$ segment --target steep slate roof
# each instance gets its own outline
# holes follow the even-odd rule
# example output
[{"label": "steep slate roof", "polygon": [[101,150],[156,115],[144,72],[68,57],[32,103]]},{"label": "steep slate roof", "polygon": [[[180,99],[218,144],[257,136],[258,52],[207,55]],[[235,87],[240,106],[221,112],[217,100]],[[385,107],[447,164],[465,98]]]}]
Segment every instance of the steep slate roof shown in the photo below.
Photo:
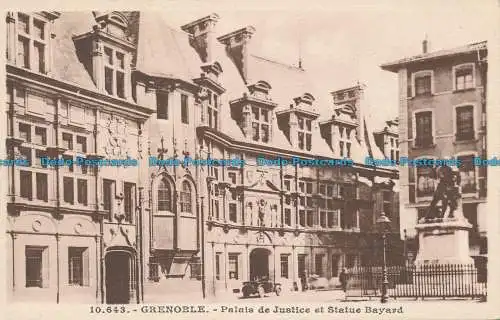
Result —
[{"label": "steep slate roof", "polygon": [[[193,83],[192,79],[200,77],[202,62],[196,51],[189,43],[189,35],[180,29],[172,28],[159,13],[143,11],[139,12],[123,12],[129,20],[129,35],[138,48],[133,58],[136,70],[152,76],[180,79],[187,82]],[[341,158],[337,150],[332,151],[320,134],[318,123],[326,115],[329,119],[334,110],[329,94],[316,91],[312,82],[305,70],[252,54],[249,58],[249,84],[262,80],[269,82],[272,88],[270,92],[271,99],[278,104],[275,111],[288,109],[294,98],[310,92],[315,98],[312,110],[321,114],[312,129],[312,150],[308,152],[292,146],[285,135],[278,127],[277,120],[273,121],[273,139],[268,145],[277,148],[324,157]],[[72,37],[89,32],[96,23],[93,13],[89,12],[64,12],[56,22],[57,34],[55,41],[52,76],[90,90],[98,91],[90,75],[79,60]],[[241,129],[230,114],[229,101],[240,98],[249,91],[236,67],[226,51],[224,45],[216,42],[213,48],[213,62],[219,62],[223,71],[219,78],[222,85],[226,90],[221,105],[221,131],[236,141],[251,142],[245,138]],[[354,138],[351,149],[352,158],[355,162],[362,163],[370,148],[380,155],[380,151],[373,141],[359,142]],[[327,100],[331,103],[326,105]]]},{"label": "steep slate roof", "polygon": [[[141,12],[137,38],[137,60],[136,69],[149,75],[156,76],[178,78],[189,82],[200,75],[202,62],[195,49],[190,46],[188,33],[174,29],[158,14]],[[274,112],[288,109],[294,98],[302,95],[307,92],[312,94],[316,98],[322,94],[316,91],[312,82],[305,70],[253,54],[249,55],[248,77],[248,84],[263,80],[271,84],[270,96],[272,101],[278,104]],[[235,120],[231,118],[229,102],[242,97],[244,93],[250,94],[237,68],[221,43],[215,42],[213,46],[213,62],[218,62],[224,72],[219,76],[219,80],[226,91],[221,102],[221,132],[237,141],[251,142],[246,138]],[[308,152],[292,146],[283,132],[279,129],[276,117],[272,124],[272,140],[265,145],[297,152],[326,157],[341,158],[338,149],[332,151],[320,134],[318,123],[325,114],[331,115],[333,111],[332,105],[324,106],[318,106],[318,101],[331,101],[331,97],[326,93],[327,98],[323,97],[314,102],[312,111],[320,113],[320,117],[312,129],[312,150]],[[354,138],[351,149],[352,158],[355,162],[363,163],[368,151],[368,146],[373,145],[377,156],[382,154],[375,145],[373,141],[358,141]],[[157,38],[158,33],[165,36],[161,38]]]},{"label": "steep slate roof", "polygon": [[381,68],[388,71],[397,72],[400,67],[409,63],[422,62],[444,57],[450,57],[456,55],[473,52],[479,50],[487,50],[487,41],[482,41],[450,49],[440,50],[436,51],[405,58],[397,60],[393,62],[386,63],[381,65]]},{"label": "steep slate roof", "polygon": [[136,62],[136,69],[151,76],[171,78],[176,78],[190,82],[194,78],[198,77],[201,71],[199,68],[200,60],[195,51],[189,44],[189,39],[187,34],[181,30],[174,29],[168,25],[158,12],[144,11],[140,15],[138,31]]},{"label": "steep slate roof", "polygon": [[94,17],[90,11],[86,12],[63,12],[59,18],[55,21],[56,31],[56,36],[54,40],[53,55],[53,61],[51,73],[51,77],[68,82],[72,83],[85,89],[98,91],[90,75],[85,68],[83,64],[79,61],[74,43],[72,37],[78,35],[92,31],[92,26],[96,24]]}]

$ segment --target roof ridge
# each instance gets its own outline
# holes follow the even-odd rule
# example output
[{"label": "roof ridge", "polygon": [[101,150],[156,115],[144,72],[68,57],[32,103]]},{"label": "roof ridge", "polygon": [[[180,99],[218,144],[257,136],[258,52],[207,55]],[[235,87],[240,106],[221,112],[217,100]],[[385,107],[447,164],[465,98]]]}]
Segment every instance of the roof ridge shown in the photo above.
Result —
[{"label": "roof ridge", "polygon": [[284,66],[290,69],[295,69],[293,70],[305,72],[305,70],[303,69],[287,63],[275,60],[258,55],[254,54],[251,54],[251,57],[252,56],[259,59],[276,64]]}]

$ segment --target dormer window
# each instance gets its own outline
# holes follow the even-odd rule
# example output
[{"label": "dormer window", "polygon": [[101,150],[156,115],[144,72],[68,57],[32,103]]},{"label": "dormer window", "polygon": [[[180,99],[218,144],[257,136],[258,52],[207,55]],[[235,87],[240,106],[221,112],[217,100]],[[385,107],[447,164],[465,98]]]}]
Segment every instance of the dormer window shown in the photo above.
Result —
[{"label": "dormer window", "polygon": [[312,132],[311,134],[312,128],[312,122],[310,119],[306,119],[302,117],[298,116],[297,118],[298,122],[298,145],[299,149],[304,150],[310,151],[312,147]]},{"label": "dormer window", "polygon": [[269,114],[269,110],[257,107],[252,107],[252,139],[256,141],[269,142],[270,119]]},{"label": "dormer window", "polygon": [[105,89],[107,93],[111,95],[115,95],[121,98],[125,98],[125,54],[116,50],[114,50],[108,47],[104,47],[105,62],[105,70],[104,74],[105,80]]},{"label": "dormer window", "polygon": [[18,13],[17,20],[17,55],[16,64],[21,67],[30,69],[37,72],[45,73],[47,68],[46,64],[47,40],[47,22],[29,15],[22,13]]},{"label": "dormer window", "polygon": [[338,127],[339,133],[339,154],[341,157],[345,157],[349,158],[351,155],[351,134],[353,130],[354,129],[346,127],[340,126]]},{"label": "dormer window", "polygon": [[84,63],[86,69],[90,74],[99,91],[119,98],[126,99],[131,98],[131,57],[132,53],[135,49],[135,45],[127,35],[128,22],[124,15],[114,11],[100,15],[94,12],[97,24],[89,32],[73,37],[79,59]]}]

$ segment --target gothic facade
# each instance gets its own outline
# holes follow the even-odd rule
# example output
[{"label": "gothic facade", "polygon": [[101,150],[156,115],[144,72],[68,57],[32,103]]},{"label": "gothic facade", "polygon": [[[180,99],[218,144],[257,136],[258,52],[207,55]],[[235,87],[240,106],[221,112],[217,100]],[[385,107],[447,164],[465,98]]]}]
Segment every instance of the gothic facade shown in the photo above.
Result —
[{"label": "gothic facade", "polygon": [[[157,12],[8,12],[7,17],[7,147],[9,158],[25,158],[31,165],[8,168],[8,214],[10,299],[17,301],[132,303],[172,301],[171,296],[188,298],[238,293],[243,281],[267,277],[291,291],[305,281],[312,287],[336,286],[340,268],[379,262],[381,248],[374,221],[383,210],[393,222],[392,252],[396,263],[401,246],[399,240],[398,171],[394,168],[365,166],[365,157],[385,158],[375,139],[390,141],[391,132],[384,131],[374,136],[365,119],[364,86],[360,84],[328,93],[316,92],[309,74],[303,69],[258,56],[251,47],[256,30],[249,26],[221,36],[216,30],[218,17],[215,13],[175,29]],[[196,165],[185,161],[227,159],[227,163]],[[336,166],[313,165],[318,160],[337,162]],[[280,164],[282,160],[302,160],[298,163]]]}]

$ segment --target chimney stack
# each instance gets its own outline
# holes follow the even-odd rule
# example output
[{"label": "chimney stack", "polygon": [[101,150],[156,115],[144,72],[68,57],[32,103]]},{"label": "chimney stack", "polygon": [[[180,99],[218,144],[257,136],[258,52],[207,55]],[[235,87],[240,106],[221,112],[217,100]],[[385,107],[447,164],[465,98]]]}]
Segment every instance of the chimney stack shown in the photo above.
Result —
[{"label": "chimney stack", "polygon": [[249,83],[249,79],[248,68],[250,52],[250,45],[251,39],[256,29],[252,26],[248,26],[225,35],[218,37],[217,40],[226,46],[226,50],[239,70],[241,75],[246,83]]},{"label": "chimney stack", "polygon": [[205,63],[212,62],[213,56],[213,47],[215,44],[215,27],[220,17],[215,13],[209,15],[197,20],[182,26],[181,27],[182,30],[190,34],[190,43],[193,48],[197,51],[200,56],[201,60]]},{"label": "chimney stack", "polygon": [[422,51],[425,55],[428,51],[428,41],[426,37],[422,42]]}]

